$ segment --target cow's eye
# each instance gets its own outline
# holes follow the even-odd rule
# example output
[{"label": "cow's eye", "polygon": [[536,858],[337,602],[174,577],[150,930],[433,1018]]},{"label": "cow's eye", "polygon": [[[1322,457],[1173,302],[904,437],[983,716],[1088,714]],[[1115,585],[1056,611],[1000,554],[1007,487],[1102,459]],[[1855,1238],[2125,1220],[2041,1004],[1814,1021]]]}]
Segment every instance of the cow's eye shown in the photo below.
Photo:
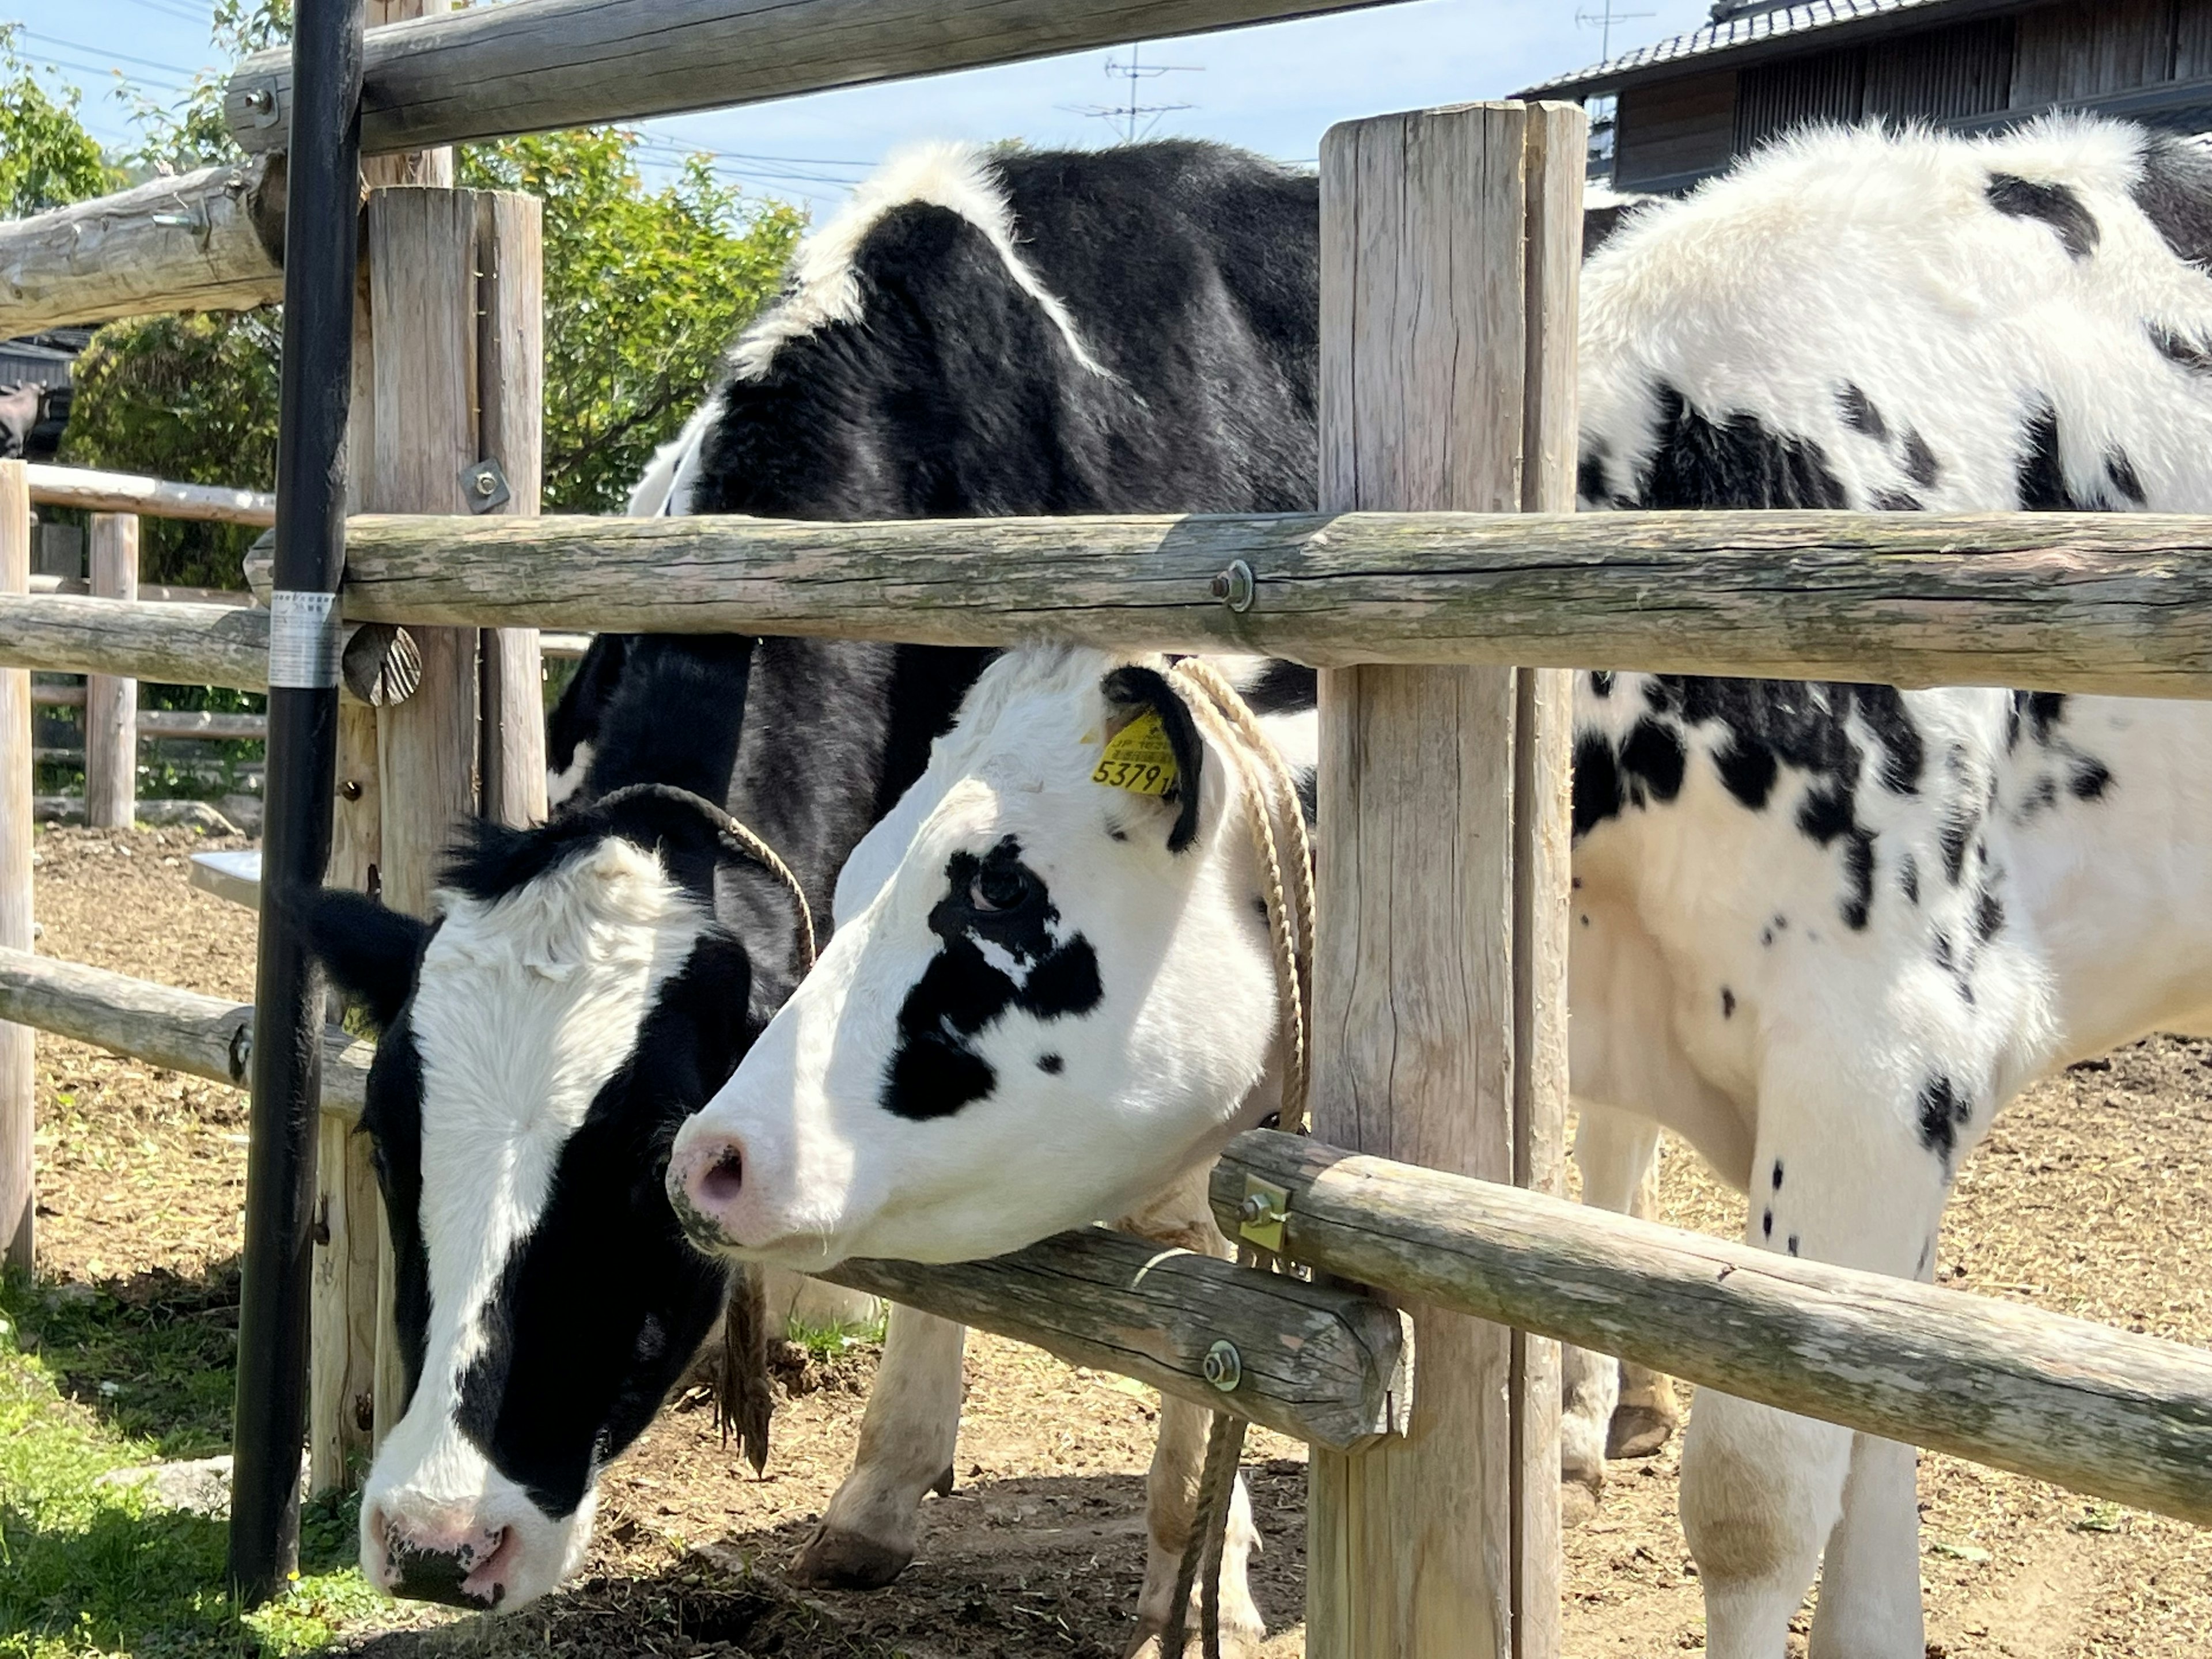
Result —
[{"label": "cow's eye", "polygon": [[984,868],[972,881],[968,896],[974,909],[987,914],[1007,911],[1019,908],[1030,896],[1035,884],[1028,872],[1017,866],[998,865]]}]

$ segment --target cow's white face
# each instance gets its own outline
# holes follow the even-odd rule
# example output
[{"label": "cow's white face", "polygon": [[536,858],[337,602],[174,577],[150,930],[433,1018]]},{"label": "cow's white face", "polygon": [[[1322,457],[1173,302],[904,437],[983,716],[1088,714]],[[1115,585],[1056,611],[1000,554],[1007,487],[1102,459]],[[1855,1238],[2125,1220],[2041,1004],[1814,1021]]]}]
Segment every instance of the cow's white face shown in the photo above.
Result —
[{"label": "cow's white face", "polygon": [[750,966],[741,945],[713,926],[705,904],[712,847],[684,846],[688,874],[677,878],[678,836],[707,842],[702,823],[678,811],[663,834],[650,801],[627,810],[621,825],[590,811],[535,830],[496,833],[441,901],[443,920],[434,928],[349,894],[323,895],[313,923],[317,951],[337,981],[369,1008],[381,1031],[365,1109],[392,1234],[398,1337],[410,1391],[403,1415],[378,1453],[362,1490],[361,1560],[370,1582],[400,1595],[477,1607],[516,1607],[550,1590],[578,1565],[589,1540],[599,1469],[643,1431],[722,1304],[726,1269],[689,1247],[664,1197],[664,1151],[678,1121],[727,1076],[749,1032]]},{"label": "cow's white face", "polygon": [[[1121,1215],[1275,1104],[1273,961],[1230,766],[1207,752],[1157,665],[1127,665],[1095,651],[1016,652],[988,669],[910,794],[857,848],[842,884],[834,942],[720,1093],[679,1133],[670,1164],[670,1193],[696,1240],[747,1259],[814,1269],[856,1255],[946,1261],[1000,1254],[1070,1226]],[[1158,799],[1092,781],[1108,736],[1148,708],[1158,711],[1178,753],[1176,792]]]}]

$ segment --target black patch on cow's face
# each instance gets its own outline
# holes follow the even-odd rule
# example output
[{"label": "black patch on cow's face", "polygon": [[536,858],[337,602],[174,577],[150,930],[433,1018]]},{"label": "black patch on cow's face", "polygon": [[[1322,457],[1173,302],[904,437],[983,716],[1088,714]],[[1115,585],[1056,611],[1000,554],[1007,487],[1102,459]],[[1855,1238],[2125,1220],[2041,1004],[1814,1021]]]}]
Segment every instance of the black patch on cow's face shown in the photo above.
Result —
[{"label": "black patch on cow's face", "polygon": [[1878,442],[1886,442],[1889,435],[1888,425],[1870,398],[1856,384],[1846,383],[1838,392],[1838,402],[1844,420],[1851,428]]},{"label": "black patch on cow's face", "polygon": [[1039,1056],[1036,1065],[1039,1071],[1048,1075],[1058,1075],[1063,1071],[1065,1063],[1062,1056],[1056,1053],[1048,1053]]},{"label": "black patch on cow's face", "polygon": [[2076,763],[2069,780],[2069,789],[2078,800],[2088,801],[2101,799],[2112,783],[2112,775],[2106,765],[2094,759],[2084,759]]},{"label": "black patch on cow's face", "polygon": [[605,1085],[560,1152],[546,1205],[529,1233],[513,1248],[480,1322],[484,1346],[461,1377],[457,1425],[471,1443],[550,1517],[571,1515],[588,1492],[596,1469],[639,1437],[689,1364],[726,1297],[726,1268],[690,1246],[667,1199],[665,1183],[669,1145],[684,1117],[702,1108],[732,1073],[758,1029],[750,1021],[750,971],[748,952],[729,935],[710,931],[701,938],[682,970],[665,983],[623,1065]]},{"label": "black patch on cow's face", "polygon": [[1971,1100],[1946,1076],[1936,1076],[1923,1085],[1917,1099],[1917,1127],[1923,1146],[1941,1157],[1947,1168],[1955,1154],[1959,1131],[1971,1121],[1972,1109]]},{"label": "black patch on cow's face", "polygon": [[2080,197],[2068,185],[2030,180],[2006,173],[1994,173],[1984,193],[1993,208],[2009,217],[2037,219],[2050,226],[2071,258],[2086,259],[2100,244],[2101,232],[2097,222]]},{"label": "black patch on cow's face", "polygon": [[1942,472],[1942,464],[1920,433],[1914,429],[1907,431],[1902,447],[1903,461],[1908,476],[1914,483],[1924,489],[1933,488],[1939,481]]},{"label": "black patch on cow's face", "polygon": [[395,1332],[399,1346],[408,1401],[419,1386],[426,1356],[430,1307],[427,1251],[421,1223],[422,1075],[410,1024],[404,1012],[381,1036],[373,1060],[359,1131],[370,1136],[372,1164],[386,1206],[393,1261]]},{"label": "black patch on cow's face", "polygon": [[1594,505],[1601,505],[1606,501],[1608,486],[1603,459],[1594,453],[1585,453],[1578,459],[1577,484],[1578,499]]},{"label": "black patch on cow's face", "polygon": [[1615,676],[1613,671],[1593,671],[1588,675],[1589,682],[1593,696],[1601,700],[1610,699],[1614,685]]},{"label": "black patch on cow's face", "polygon": [[1656,446],[1637,502],[1645,508],[1842,509],[1848,505],[1845,490],[1817,443],[1772,431],[1753,415],[1739,412],[1717,423],[1691,406],[1680,389],[1662,382],[1655,389]]},{"label": "black patch on cow's face", "polygon": [[2004,909],[2002,902],[1994,893],[1984,889],[1978,896],[1975,911],[1975,931],[1978,939],[1985,944],[1991,940],[2002,927],[2004,921]]},{"label": "black patch on cow's face", "polygon": [[[1043,880],[1022,862],[1018,842],[1008,836],[981,858],[963,850],[947,860],[945,896],[933,908],[928,924],[943,945],[902,1001],[897,1018],[898,1042],[887,1067],[882,1097],[886,1111],[921,1122],[952,1115],[994,1090],[996,1070],[973,1048],[973,1039],[1012,1008],[1043,1020],[1080,1015],[1097,1006],[1103,995],[1095,951],[1080,933],[1055,939],[1060,916]],[[1018,980],[985,956],[986,943],[1012,960]]]},{"label": "black patch on cow's face", "polygon": [[1870,500],[1871,509],[1880,512],[1918,512],[1925,510],[1923,505],[1917,497],[1900,490],[1885,489],[1875,492]]},{"label": "black patch on cow's face", "polygon": [[1899,875],[1900,890],[1909,904],[1917,905],[1919,902],[1919,883],[1917,860],[1912,854],[1907,854],[1902,861]]},{"label": "black patch on cow's face", "polygon": [[1105,676],[1101,690],[1110,708],[1148,709],[1158,714],[1177,767],[1177,779],[1163,799],[1178,809],[1167,840],[1168,851],[1181,854],[1194,843],[1199,826],[1204,749],[1191,714],[1164,675],[1149,667],[1125,666]]},{"label": "black patch on cow's face", "polygon": [[2025,714],[2030,734],[2038,746],[2051,747],[2057,728],[2064,720],[2067,701],[2065,694],[2039,691],[2013,693],[2014,714]]}]

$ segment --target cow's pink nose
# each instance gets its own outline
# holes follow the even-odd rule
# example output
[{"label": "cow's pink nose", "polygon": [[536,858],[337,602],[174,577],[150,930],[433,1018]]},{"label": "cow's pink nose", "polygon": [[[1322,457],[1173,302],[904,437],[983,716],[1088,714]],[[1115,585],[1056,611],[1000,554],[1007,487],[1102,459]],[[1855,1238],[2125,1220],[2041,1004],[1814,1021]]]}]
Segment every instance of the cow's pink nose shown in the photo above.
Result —
[{"label": "cow's pink nose", "polygon": [[726,1224],[729,1212],[744,1194],[747,1160],[743,1143],[732,1136],[704,1137],[687,1150],[678,1174],[678,1209],[686,1228],[697,1241],[711,1248],[730,1243]]},{"label": "cow's pink nose", "polygon": [[372,1579],[395,1596],[477,1609],[496,1607],[504,1600],[520,1548],[519,1536],[512,1527],[487,1527],[468,1521],[413,1522],[373,1510],[368,1534],[378,1543],[381,1558],[370,1563]]}]

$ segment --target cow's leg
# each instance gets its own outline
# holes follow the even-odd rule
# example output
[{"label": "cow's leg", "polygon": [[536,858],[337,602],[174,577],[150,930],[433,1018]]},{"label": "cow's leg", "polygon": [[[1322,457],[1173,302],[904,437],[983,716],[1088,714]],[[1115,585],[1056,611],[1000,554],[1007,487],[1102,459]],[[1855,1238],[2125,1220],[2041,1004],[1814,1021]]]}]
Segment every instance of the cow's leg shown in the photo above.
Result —
[{"label": "cow's leg", "polygon": [[[1178,1572],[1195,1518],[1211,1413],[1200,1406],[1163,1395],[1155,1451],[1146,1480],[1147,1560],[1131,1659],[1185,1659],[1183,1655],[1159,1656],[1159,1643],[1169,1621]],[[1260,1541],[1242,1474],[1235,1479],[1221,1562],[1218,1601],[1222,1652],[1227,1656],[1255,1654],[1265,1638],[1265,1626],[1248,1586],[1248,1559]],[[1210,1169],[1200,1169],[1182,1181],[1140,1212],[1119,1223],[1122,1229],[1153,1241],[1226,1258],[1235,1251],[1215,1224],[1206,1193]],[[1194,1585],[1186,1618],[1186,1655],[1198,1651],[1201,1586]]]},{"label": "cow's leg", "polygon": [[[1647,1406],[1659,1399],[1658,1389],[1670,1407],[1673,1399],[1666,1379],[1639,1367],[1631,1370],[1608,1355],[1569,1346],[1563,1353],[1563,1409],[1561,1431],[1562,1519],[1575,1525],[1592,1514],[1605,1484],[1609,1444],[1621,1413],[1624,1382],[1633,1378],[1641,1387],[1641,1401]],[[1579,1116],[1575,1147],[1584,1204],[1618,1212],[1652,1208],[1660,1128],[1650,1119],[1601,1105],[1577,1103]]]},{"label": "cow's leg", "polygon": [[[1194,1518],[1211,1413],[1202,1407],[1165,1395],[1161,1401],[1158,1437],[1147,1481],[1147,1560],[1131,1659],[1160,1659],[1159,1644],[1172,1607],[1175,1587]],[[1254,1654],[1265,1638],[1264,1623],[1250,1595],[1248,1581],[1249,1557],[1260,1543],[1245,1484],[1240,1474],[1235,1482],[1220,1571],[1220,1626],[1224,1656]],[[1198,1652],[1200,1597],[1195,1585],[1186,1615],[1186,1654]]]},{"label": "cow's leg", "polygon": [[[1606,1451],[1608,1459],[1648,1458],[1660,1451],[1680,1427],[1681,1410],[1672,1377],[1625,1358],[1619,1362],[1620,1393],[1608,1430]],[[1658,1221],[1661,1148],[1655,1132],[1651,1143],[1651,1152],[1628,1206],[1628,1214],[1639,1220]]]},{"label": "cow's leg", "polygon": [[919,1543],[921,1503],[929,1490],[949,1491],[962,1396],[964,1327],[895,1303],[890,1315],[882,1361],[866,1407],[854,1464],[791,1571],[793,1583],[823,1588],[878,1588],[891,1582],[913,1559]]},{"label": "cow's leg", "polygon": [[1917,1537],[1917,1451],[1909,1445],[1860,1433],[1853,1435],[1842,1517],[1828,1542],[1820,1572],[1821,1594],[1811,1634],[1810,1659],[1887,1659],[1887,1656],[1921,1653],[1923,1641]]},{"label": "cow's leg", "polygon": [[[1873,1445],[1856,1464],[1851,1431],[1703,1390],[1686,1436],[1680,1496],[1682,1525],[1705,1586],[1710,1659],[1783,1659],[1790,1625],[1845,1512],[1847,1481],[1866,1510],[1841,1536],[1843,1573],[1822,1595],[1822,1659],[1918,1659],[1923,1651],[1917,1577],[1917,1518],[1905,1462]],[[1940,1213],[1949,1176],[1946,1153],[1923,1145],[1919,1103],[1890,1098],[1863,1055],[1822,1054],[1771,1066],[1762,1081],[1760,1121],[1749,1182],[1747,1241],[1757,1247],[1905,1278],[1914,1277]]]}]

